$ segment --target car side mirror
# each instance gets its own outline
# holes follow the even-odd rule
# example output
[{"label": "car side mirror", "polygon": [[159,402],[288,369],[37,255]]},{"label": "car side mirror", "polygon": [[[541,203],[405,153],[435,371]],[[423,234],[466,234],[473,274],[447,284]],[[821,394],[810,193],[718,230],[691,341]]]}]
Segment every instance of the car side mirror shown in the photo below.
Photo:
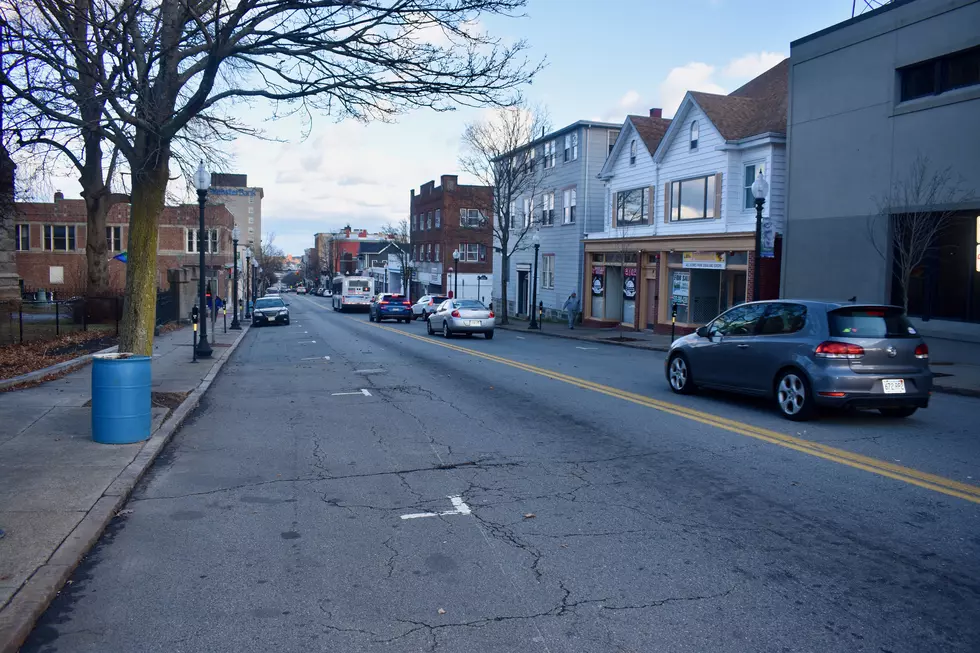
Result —
[{"label": "car side mirror", "polygon": [[710,334],[707,326],[701,326],[696,329],[696,335],[703,338],[710,338]]},{"label": "car side mirror", "polygon": [[287,302],[283,304],[286,306],[288,306],[291,305]]}]

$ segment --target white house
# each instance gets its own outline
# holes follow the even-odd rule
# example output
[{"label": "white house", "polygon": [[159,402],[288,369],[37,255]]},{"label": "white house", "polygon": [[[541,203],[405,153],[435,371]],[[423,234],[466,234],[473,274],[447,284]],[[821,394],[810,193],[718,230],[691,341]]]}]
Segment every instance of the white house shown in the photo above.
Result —
[{"label": "white house", "polygon": [[760,298],[778,296],[780,242],[785,222],[787,60],[726,96],[689,91],[672,120],[664,120],[656,109],[648,116],[629,116],[599,176],[606,184],[605,220],[602,231],[585,234],[585,268],[590,274],[583,298],[584,318],[591,323],[602,325],[623,324],[636,328],[670,329],[672,306],[677,305],[676,324],[686,330],[704,323],[730,306],[754,298],[756,210],[751,185],[761,171],[771,186],[763,213],[763,261],[760,267]]}]

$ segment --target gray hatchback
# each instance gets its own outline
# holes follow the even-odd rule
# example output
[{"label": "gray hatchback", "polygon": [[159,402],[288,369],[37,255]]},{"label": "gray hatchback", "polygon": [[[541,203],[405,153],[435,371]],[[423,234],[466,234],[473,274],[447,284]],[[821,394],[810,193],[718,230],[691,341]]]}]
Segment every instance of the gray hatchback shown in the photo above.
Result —
[{"label": "gray hatchback", "polygon": [[819,406],[873,408],[890,417],[907,417],[928,405],[933,377],[928,362],[928,348],[899,306],[863,305],[810,301],[784,300],[746,303],[730,309],[696,331],[673,342],[664,365],[669,386],[676,393],[687,394],[702,386],[773,398],[781,414],[794,421],[812,418]]}]

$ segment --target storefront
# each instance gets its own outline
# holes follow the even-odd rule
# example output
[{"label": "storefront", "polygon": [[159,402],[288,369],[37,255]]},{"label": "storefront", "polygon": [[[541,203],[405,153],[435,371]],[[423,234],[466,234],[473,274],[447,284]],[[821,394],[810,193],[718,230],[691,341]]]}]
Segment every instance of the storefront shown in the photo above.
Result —
[{"label": "storefront", "polygon": [[[745,301],[751,294],[749,283],[749,262],[754,259],[754,237],[751,233],[697,237],[631,239],[621,240],[587,240],[585,244],[585,269],[589,276],[585,279],[583,303],[584,320],[594,326],[625,326],[638,329],[670,330],[672,310],[676,307],[676,326],[682,330],[690,330],[709,321],[724,310]],[[767,292],[763,296],[776,296],[778,289]],[[768,266],[779,266],[774,259]]]},{"label": "storefront", "polygon": [[[928,250],[922,264],[913,270],[909,285],[908,300],[908,314],[927,319],[940,319],[967,322],[980,322],[980,216],[973,212],[964,212],[953,217],[938,238],[936,245]],[[892,302],[901,306],[903,300],[899,283],[892,281]]]}]

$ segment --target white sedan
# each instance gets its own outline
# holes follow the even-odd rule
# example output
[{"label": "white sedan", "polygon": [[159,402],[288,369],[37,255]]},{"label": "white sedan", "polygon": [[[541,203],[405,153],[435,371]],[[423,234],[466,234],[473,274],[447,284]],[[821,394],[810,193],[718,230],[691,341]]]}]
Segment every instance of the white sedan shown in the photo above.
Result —
[{"label": "white sedan", "polygon": [[463,299],[450,299],[441,303],[427,321],[427,333],[433,336],[438,329],[446,339],[457,333],[462,333],[469,336],[475,333],[482,333],[486,339],[493,339],[495,322],[493,312],[480,301]]}]

